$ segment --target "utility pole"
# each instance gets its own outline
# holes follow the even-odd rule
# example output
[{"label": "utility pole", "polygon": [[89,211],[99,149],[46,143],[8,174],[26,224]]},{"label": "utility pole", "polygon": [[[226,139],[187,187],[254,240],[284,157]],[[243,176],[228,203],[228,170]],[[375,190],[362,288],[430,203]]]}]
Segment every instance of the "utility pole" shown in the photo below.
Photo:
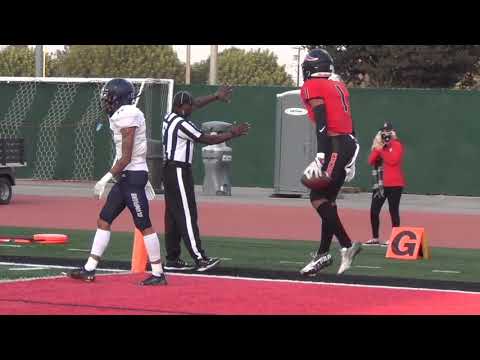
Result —
[{"label": "utility pole", "polygon": [[218,45],[211,45],[210,67],[209,84],[210,85],[216,85],[217,81],[217,70],[218,70],[217,66],[218,50]]},{"label": "utility pole", "polygon": [[45,58],[44,49],[43,45],[36,45],[35,50],[35,76],[38,77],[45,77]]},{"label": "utility pole", "polygon": [[185,82],[188,86],[191,82],[191,45],[186,45],[186,80]]},{"label": "utility pole", "polygon": [[298,51],[298,53],[293,57],[297,64],[297,83],[296,81],[297,87],[298,87],[300,83],[299,76],[300,78],[300,58],[302,47],[300,46],[296,47],[294,47],[292,48]]}]

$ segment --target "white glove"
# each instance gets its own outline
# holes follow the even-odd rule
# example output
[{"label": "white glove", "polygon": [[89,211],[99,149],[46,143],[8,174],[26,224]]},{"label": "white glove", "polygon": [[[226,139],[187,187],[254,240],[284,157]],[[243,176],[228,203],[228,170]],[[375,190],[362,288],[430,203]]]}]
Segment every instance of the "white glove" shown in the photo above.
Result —
[{"label": "white glove", "polygon": [[317,153],[315,160],[308,166],[304,172],[304,174],[309,180],[313,177],[320,177],[322,174],[322,169],[324,162],[325,158],[325,154],[323,153]]},{"label": "white glove", "polygon": [[106,184],[113,178],[113,175],[109,172],[97,182],[94,188],[94,194],[95,198],[100,199],[104,192]]},{"label": "white glove", "polygon": [[148,200],[150,201],[155,199],[155,195],[156,195],[154,190],[150,182],[151,181],[148,181],[145,187],[145,192]]},{"label": "white glove", "polygon": [[356,167],[354,162],[353,165],[345,168],[346,174],[345,182],[350,182],[354,179],[355,175]]}]

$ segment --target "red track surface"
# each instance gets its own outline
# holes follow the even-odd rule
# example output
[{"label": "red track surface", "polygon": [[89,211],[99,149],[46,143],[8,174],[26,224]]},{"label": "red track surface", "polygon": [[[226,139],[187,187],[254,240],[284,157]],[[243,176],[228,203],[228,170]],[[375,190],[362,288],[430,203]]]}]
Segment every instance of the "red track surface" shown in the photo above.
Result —
[{"label": "red track surface", "polygon": [[[319,240],[320,228],[320,220],[309,207],[293,207],[277,205],[235,204],[213,203],[199,203],[200,232],[205,236],[223,236],[227,237],[308,240]],[[104,200],[99,201],[86,198],[68,197],[25,196],[19,195],[8,207],[0,207],[0,225],[7,226],[68,228],[75,229],[95,229],[97,216],[103,205]],[[478,226],[478,215],[446,214],[402,211],[402,225],[426,228],[430,245],[440,247],[469,248],[480,248],[480,240],[477,234]],[[370,239],[369,211],[365,210],[339,209],[346,228],[353,240],[364,241]],[[151,212],[152,222],[158,232],[164,233],[164,200],[153,201]],[[129,211],[125,211],[114,224],[113,230],[132,231],[132,225]],[[387,239],[390,229],[390,220],[387,213],[383,213],[381,237]]]},{"label": "red track surface", "polygon": [[39,280],[0,284],[0,314],[93,314],[97,315],[120,314],[162,314],[257,315],[287,314],[354,315],[386,315],[390,314],[403,315],[480,314],[480,294],[459,293],[428,290],[424,291],[399,289],[373,288],[285,282],[186,276],[169,276],[169,285],[165,287],[141,287],[137,284],[145,275],[114,275],[112,276],[99,276],[95,283],[86,284],[68,278]]}]

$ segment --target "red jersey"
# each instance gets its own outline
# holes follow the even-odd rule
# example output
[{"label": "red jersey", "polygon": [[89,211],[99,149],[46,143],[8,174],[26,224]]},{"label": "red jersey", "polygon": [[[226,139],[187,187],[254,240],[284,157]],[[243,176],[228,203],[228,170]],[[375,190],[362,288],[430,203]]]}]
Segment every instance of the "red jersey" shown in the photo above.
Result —
[{"label": "red jersey", "polygon": [[404,147],[399,140],[393,140],[381,150],[373,150],[370,155],[368,161],[371,166],[374,166],[376,162],[381,157],[383,161],[383,181],[385,187],[404,187],[406,185],[402,168],[402,164],[404,151]]},{"label": "red jersey", "polygon": [[309,119],[316,125],[313,109],[309,102],[310,99],[322,98],[325,104],[326,109],[327,127],[327,131],[330,131],[342,134],[351,134],[353,130],[350,102],[350,96],[348,90],[343,82],[335,81],[324,78],[312,78],[304,82],[301,91],[301,97],[307,111]]}]

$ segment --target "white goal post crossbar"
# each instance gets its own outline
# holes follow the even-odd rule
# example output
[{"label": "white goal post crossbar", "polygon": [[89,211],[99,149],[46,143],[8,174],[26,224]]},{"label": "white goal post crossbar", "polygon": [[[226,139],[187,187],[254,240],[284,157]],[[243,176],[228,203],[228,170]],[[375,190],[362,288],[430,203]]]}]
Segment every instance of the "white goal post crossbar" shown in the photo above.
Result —
[{"label": "white goal post crossbar", "polygon": [[[113,78],[86,78],[64,77],[0,77],[0,82],[34,82],[57,83],[106,83]],[[169,93],[173,95],[174,85],[174,80],[172,79],[139,78],[125,78],[131,82],[144,83],[167,83],[169,88]],[[167,103],[167,110],[171,112],[173,103],[172,105],[173,98],[168,96]]]}]

